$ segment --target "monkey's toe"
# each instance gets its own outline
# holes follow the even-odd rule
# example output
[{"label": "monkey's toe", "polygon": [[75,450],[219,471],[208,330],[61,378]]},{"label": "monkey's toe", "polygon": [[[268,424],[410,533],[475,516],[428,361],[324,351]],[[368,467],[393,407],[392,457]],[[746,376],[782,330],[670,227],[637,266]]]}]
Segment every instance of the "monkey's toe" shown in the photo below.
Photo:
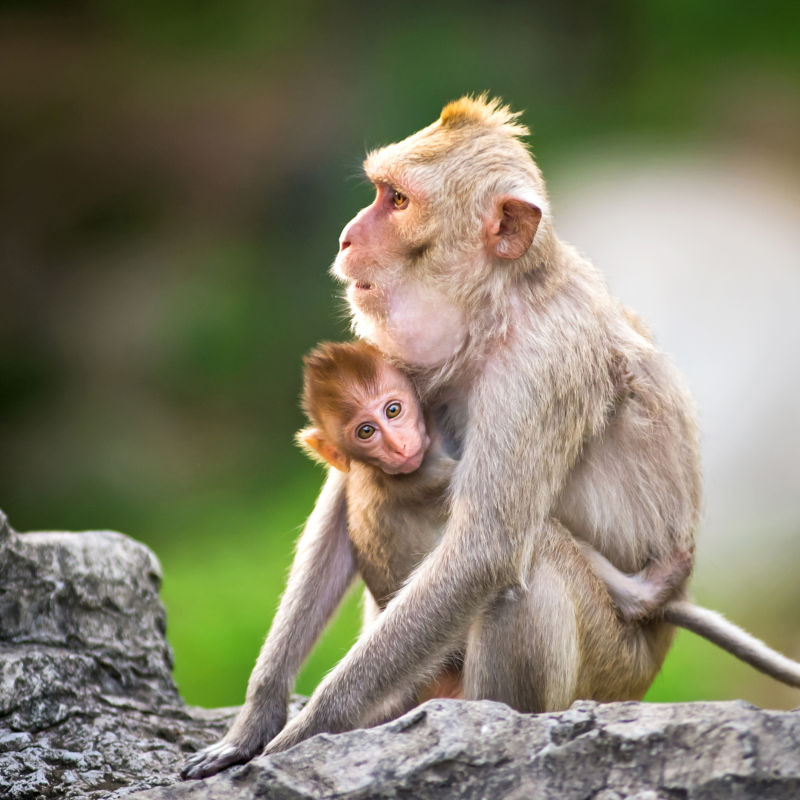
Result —
[{"label": "monkey's toe", "polygon": [[248,761],[249,757],[239,748],[234,745],[223,742],[219,742],[200,751],[189,758],[180,773],[182,779],[201,779],[215,774],[230,766]]}]

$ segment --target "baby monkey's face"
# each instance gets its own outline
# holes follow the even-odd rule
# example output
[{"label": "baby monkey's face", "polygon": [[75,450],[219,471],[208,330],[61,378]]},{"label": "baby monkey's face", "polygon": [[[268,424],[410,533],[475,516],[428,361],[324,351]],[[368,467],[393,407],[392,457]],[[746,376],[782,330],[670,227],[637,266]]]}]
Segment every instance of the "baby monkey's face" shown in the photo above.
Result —
[{"label": "baby monkey's face", "polygon": [[348,419],[343,421],[342,448],[352,459],[370,464],[389,474],[408,474],[419,468],[430,442],[421,406],[413,387],[407,377],[393,366],[387,364],[382,367],[376,389],[371,391],[364,387],[358,387],[353,394],[358,404],[357,411]]}]

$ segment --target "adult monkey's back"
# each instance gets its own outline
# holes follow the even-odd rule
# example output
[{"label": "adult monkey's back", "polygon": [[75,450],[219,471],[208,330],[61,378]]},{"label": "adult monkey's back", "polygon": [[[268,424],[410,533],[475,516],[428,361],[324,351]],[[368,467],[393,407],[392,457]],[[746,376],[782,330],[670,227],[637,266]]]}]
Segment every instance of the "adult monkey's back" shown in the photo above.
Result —
[{"label": "adult monkey's back", "polygon": [[555,236],[542,176],[521,140],[528,132],[499,101],[464,98],[445,107],[438,121],[403,141],[368,155],[364,167],[378,195],[343,231],[333,272],[345,282],[356,331],[411,372],[459,461],[451,486],[451,514],[441,541],[337,667],[322,682],[303,711],[282,730],[289,688],[298,668],[352,578],[354,569],[347,539],[342,476],[331,473],[301,539],[285,595],[249,683],[246,703],[227,737],[195,758],[184,773],[197,778],[253,756],[269,741],[268,752],[278,751],[320,731],[342,731],[375,720],[383,703],[427,679],[453,651],[463,655],[463,696],[499,698],[524,711],[564,708],[578,697],[603,700],[641,698],[658,670],[672,638],[672,627],[661,621],[632,626],[619,620],[605,589],[583,559],[575,537],[591,543],[618,568],[631,573],[676,551],[692,554],[701,491],[692,404],[666,358],[656,350],[641,323],[610,296],[596,268]]}]

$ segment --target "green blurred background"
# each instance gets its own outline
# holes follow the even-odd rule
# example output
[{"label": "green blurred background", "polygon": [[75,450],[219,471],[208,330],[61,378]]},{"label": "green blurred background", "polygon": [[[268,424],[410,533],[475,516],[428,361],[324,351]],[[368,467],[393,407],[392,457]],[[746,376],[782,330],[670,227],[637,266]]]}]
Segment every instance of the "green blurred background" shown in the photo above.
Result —
[{"label": "green blurred background", "polygon": [[[783,174],[797,174],[800,133],[800,4],[671,0],[396,4],[295,2],[27,2],[0,4],[0,504],[17,530],[114,528],[150,544],[161,560],[176,678],[187,701],[208,706],[241,703],[246,680],[282,589],[296,534],[313,503],[322,474],[293,447],[302,354],[318,340],[348,335],[345,310],[327,273],[342,225],[372,197],[359,172],[364,150],[400,138],[434,119],[443,103],[464,93],[489,90],[521,109],[534,132],[533,147],[558,203],[559,178],[581,191],[583,173],[569,173],[569,164],[603,161],[631,145],[643,154],[713,152],[722,147],[767,158]],[[697,597],[726,611],[787,652],[799,657],[797,517],[771,526],[790,555],[757,564],[758,579],[735,572],[717,549],[698,572]],[[797,706],[799,698],[687,634],[683,634],[648,698],[657,700],[745,697],[770,706]],[[349,646],[358,628],[359,593],[354,591],[300,675],[298,690],[307,693]]]}]

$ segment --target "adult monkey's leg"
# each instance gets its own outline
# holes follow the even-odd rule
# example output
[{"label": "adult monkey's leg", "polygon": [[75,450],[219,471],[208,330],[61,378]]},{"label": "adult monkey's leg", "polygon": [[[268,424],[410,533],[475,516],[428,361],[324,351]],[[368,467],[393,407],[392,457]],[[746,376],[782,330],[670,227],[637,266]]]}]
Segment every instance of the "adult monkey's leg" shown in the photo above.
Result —
[{"label": "adult monkey's leg", "polygon": [[620,700],[641,698],[659,669],[672,636],[671,627],[660,622],[644,626],[632,625],[621,620],[604,583],[597,577],[570,533],[553,518],[546,525],[524,586],[516,586],[499,593],[474,622],[468,635],[464,668],[464,695],[469,699],[491,699],[504,702],[521,711],[538,712],[566,709],[575,699]]}]

